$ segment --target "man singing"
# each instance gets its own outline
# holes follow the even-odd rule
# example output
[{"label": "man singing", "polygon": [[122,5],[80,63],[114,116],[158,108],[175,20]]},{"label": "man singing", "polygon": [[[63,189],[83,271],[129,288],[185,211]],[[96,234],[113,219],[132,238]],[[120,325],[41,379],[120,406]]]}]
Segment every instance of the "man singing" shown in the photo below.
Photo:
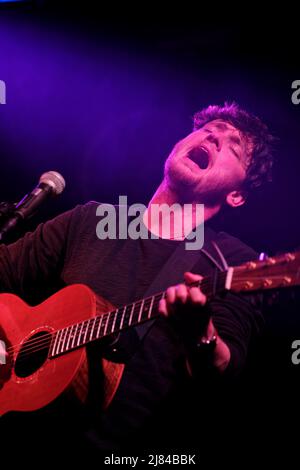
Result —
[{"label": "man singing", "polygon": [[[145,297],[152,290],[167,290],[165,298],[159,304],[160,317],[148,324],[129,329],[105,342],[88,348],[87,396],[86,406],[74,409],[71,414],[78,427],[74,431],[92,447],[104,451],[125,449],[130,446],[156,446],[161,434],[167,434],[176,421],[189,399],[187,391],[195,387],[199,410],[206,404],[201,403],[201,378],[216,374],[223,377],[233,377],[244,367],[249,346],[262,330],[263,318],[257,297],[239,295],[229,292],[225,295],[215,295],[209,301],[199,287],[189,286],[195,281],[257,257],[253,250],[237,239],[223,232],[216,233],[209,226],[210,220],[220,212],[225,205],[235,208],[244,204],[250,191],[269,180],[272,164],[271,150],[273,139],[266,126],[256,117],[243,110],[236,103],[222,106],[210,106],[195,114],[193,132],[176,144],[165,162],[163,179],[148,205],[143,217],[144,229],[153,237],[134,239],[109,238],[100,240],[96,233],[98,203],[92,202],[82,205],[47,222],[12,245],[0,247],[1,292],[13,292],[31,304],[37,304],[66,285],[84,283],[115,306],[121,306]],[[164,204],[182,206],[187,203],[192,207],[190,223],[193,229],[203,222],[197,216],[197,204],[204,205],[204,247],[191,255],[187,265],[183,246],[186,241],[184,232],[173,227],[168,238],[162,235],[162,220],[151,218],[152,207]],[[101,359],[103,355],[109,362],[126,364],[113,400],[105,410],[101,410]],[[64,427],[64,417],[60,416],[59,427]],[[186,430],[180,429],[181,437]]]}]

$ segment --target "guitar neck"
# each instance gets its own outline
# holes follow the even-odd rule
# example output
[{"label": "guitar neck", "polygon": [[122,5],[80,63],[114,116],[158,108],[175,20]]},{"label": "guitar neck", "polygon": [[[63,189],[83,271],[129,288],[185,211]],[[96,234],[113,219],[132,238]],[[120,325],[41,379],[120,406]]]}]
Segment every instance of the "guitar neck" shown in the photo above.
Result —
[{"label": "guitar neck", "polygon": [[[208,299],[225,290],[231,290],[237,293],[296,286],[300,286],[300,251],[292,253],[287,253],[263,260],[254,260],[233,268],[229,267],[227,271],[220,272],[216,270],[213,276],[202,278],[202,280],[189,286],[199,286]],[[71,325],[52,334],[49,357],[54,357],[110,335],[152,319],[158,315],[158,309],[159,301],[165,297],[166,292],[164,291],[129,304],[104,314],[98,315],[80,323]]]},{"label": "guitar neck", "polygon": [[[62,354],[92,342],[126,329],[132,326],[136,326],[152,319],[159,315],[158,310],[159,302],[166,296],[166,291],[162,291],[151,296],[123,306],[117,309],[101,315],[98,315],[82,322],[71,325],[54,333],[52,338],[49,356],[51,358]],[[232,267],[229,270],[224,272],[215,271],[215,275],[203,278],[202,280],[190,285],[200,287],[202,292],[209,298],[225,289],[229,279]]]}]

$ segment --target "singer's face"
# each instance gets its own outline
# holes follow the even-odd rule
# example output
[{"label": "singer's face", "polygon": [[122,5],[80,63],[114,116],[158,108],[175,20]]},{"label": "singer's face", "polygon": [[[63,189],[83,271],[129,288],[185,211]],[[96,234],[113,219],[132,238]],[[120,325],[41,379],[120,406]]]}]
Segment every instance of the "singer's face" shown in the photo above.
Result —
[{"label": "singer's face", "polygon": [[228,122],[219,119],[207,123],[200,129],[193,132],[175,145],[165,164],[165,177],[171,187],[175,190],[185,191],[188,195],[204,202],[222,204],[225,200],[227,195],[233,191],[240,190],[246,177],[246,171],[251,159],[251,142],[241,132]]}]

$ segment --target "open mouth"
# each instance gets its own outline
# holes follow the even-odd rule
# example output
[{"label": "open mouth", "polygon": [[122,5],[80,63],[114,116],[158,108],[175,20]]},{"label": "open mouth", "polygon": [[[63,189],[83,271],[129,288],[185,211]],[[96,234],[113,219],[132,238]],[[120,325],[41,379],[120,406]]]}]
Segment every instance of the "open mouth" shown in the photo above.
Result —
[{"label": "open mouth", "polygon": [[189,159],[190,159],[199,166],[199,168],[203,170],[207,169],[210,161],[210,158],[208,150],[203,147],[199,147],[192,149],[188,154]]}]

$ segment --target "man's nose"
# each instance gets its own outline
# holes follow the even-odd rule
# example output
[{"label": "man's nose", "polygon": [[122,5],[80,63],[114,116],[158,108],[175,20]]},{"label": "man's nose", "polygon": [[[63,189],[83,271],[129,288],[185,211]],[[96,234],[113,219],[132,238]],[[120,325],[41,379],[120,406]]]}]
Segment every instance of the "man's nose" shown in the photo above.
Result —
[{"label": "man's nose", "polygon": [[217,151],[220,151],[222,147],[222,136],[221,138],[220,134],[212,133],[207,136],[207,140],[215,145],[217,149]]}]

